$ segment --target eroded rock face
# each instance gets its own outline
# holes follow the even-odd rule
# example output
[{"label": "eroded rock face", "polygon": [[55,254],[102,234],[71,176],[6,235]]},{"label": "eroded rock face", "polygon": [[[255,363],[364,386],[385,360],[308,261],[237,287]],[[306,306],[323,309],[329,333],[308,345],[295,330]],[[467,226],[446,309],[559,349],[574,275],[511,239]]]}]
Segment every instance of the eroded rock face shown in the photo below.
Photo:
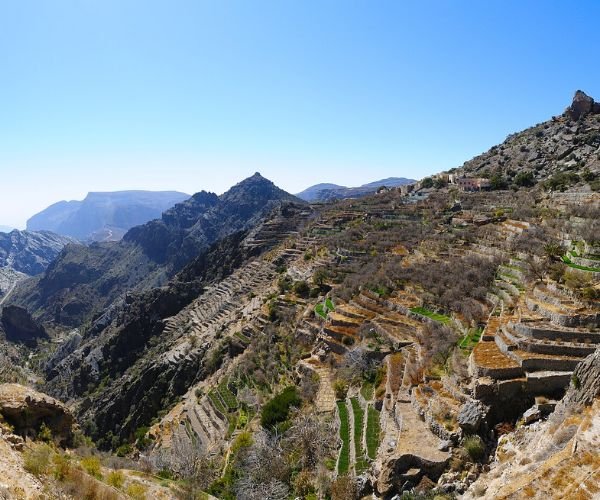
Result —
[{"label": "eroded rock face", "polygon": [[590,405],[596,398],[600,397],[600,349],[598,349],[587,357],[578,365],[573,374],[571,384],[559,406],[566,407],[578,405]]},{"label": "eroded rock face", "polygon": [[0,384],[0,413],[5,420],[14,427],[16,433],[22,436],[36,436],[43,422],[48,427],[60,445],[67,446],[72,443],[74,419],[68,408],[61,402],[49,396],[18,384]]},{"label": "eroded rock face", "polygon": [[38,339],[47,338],[48,336],[44,328],[34,320],[26,309],[18,306],[5,306],[2,310],[2,324],[6,333],[6,336],[9,341],[20,342],[30,345],[35,345]]},{"label": "eroded rock face", "polygon": [[594,113],[600,113],[600,103],[596,103],[593,98],[589,96],[579,89],[575,94],[571,106],[565,111],[572,119],[577,120],[583,115]]},{"label": "eroded rock face", "polygon": [[465,434],[475,434],[482,429],[486,421],[489,410],[484,404],[479,401],[473,400],[464,404],[461,408],[457,418],[458,423]]}]

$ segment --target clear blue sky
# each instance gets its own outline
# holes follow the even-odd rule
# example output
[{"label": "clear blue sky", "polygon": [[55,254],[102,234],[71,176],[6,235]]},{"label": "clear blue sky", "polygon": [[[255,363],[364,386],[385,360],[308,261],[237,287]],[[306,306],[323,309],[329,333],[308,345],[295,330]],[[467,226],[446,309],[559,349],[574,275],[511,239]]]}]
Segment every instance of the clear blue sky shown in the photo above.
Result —
[{"label": "clear blue sky", "polygon": [[389,176],[419,177],[458,165],[504,139],[506,135],[562,112],[578,87],[600,99],[600,67],[598,63],[600,2],[497,0],[334,1],[122,0],[17,0],[0,2],[0,224],[23,226],[26,218],[54,201],[83,197],[88,190],[175,189],[191,193],[205,188],[219,192],[257,170],[293,193],[319,181],[354,185]]}]

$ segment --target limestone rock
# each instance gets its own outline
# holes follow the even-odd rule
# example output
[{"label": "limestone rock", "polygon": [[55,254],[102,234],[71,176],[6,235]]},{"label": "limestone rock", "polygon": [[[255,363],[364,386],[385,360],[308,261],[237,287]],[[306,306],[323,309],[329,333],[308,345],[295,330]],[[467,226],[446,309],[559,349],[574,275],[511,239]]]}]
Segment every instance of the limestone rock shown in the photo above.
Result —
[{"label": "limestone rock", "polygon": [[33,319],[27,310],[20,306],[5,306],[2,310],[2,323],[6,333],[7,339],[11,341],[20,342],[30,345],[35,345],[38,338],[47,338],[47,334],[44,328]]},{"label": "limestone rock", "polygon": [[63,403],[49,396],[18,384],[0,384],[0,413],[8,423],[14,427],[16,433],[22,436],[35,436],[43,422],[47,426],[61,445],[69,445],[72,439],[74,420],[70,411]]},{"label": "limestone rock", "polygon": [[566,112],[572,119],[577,120],[583,115],[591,113],[596,113],[600,112],[600,103],[595,103],[594,99],[583,92],[584,91],[579,90],[576,92],[571,105],[566,111]]},{"label": "limestone rock", "polygon": [[471,400],[461,406],[457,419],[458,423],[465,434],[475,434],[481,429],[486,420],[489,408],[479,401]]},{"label": "limestone rock", "polygon": [[573,374],[571,384],[560,404],[563,407],[582,404],[587,405],[591,404],[596,398],[600,396],[600,349],[597,350],[588,356],[578,365]]},{"label": "limestone rock", "polygon": [[538,407],[534,406],[528,410],[523,414],[523,422],[527,425],[537,421],[541,419],[542,417],[542,413]]}]

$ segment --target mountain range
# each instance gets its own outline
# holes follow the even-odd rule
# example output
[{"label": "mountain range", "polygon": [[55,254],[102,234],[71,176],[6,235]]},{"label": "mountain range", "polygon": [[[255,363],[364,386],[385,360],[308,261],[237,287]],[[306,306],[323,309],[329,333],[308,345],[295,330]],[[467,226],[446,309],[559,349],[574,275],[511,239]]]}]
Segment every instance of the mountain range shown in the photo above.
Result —
[{"label": "mountain range", "polygon": [[81,201],[60,201],[31,217],[27,222],[27,230],[36,231],[44,230],[75,238],[81,241],[111,241],[118,240],[131,228],[159,217],[166,210],[190,197],[186,194],[172,191],[157,192],[149,191],[120,191],[118,192],[91,192]]},{"label": "mountain range", "polygon": [[[506,141],[452,171],[457,175],[490,177],[490,191],[468,192],[438,181],[421,196],[406,195],[399,190],[377,190],[381,184],[393,187],[390,178],[357,189],[325,184],[302,196],[331,202],[311,204],[278,188],[257,173],[220,195],[202,191],[164,211],[160,217],[129,229],[119,241],[67,244],[41,274],[29,278],[15,272],[0,274],[0,289],[17,282],[0,301],[0,382],[32,383],[53,397],[0,383],[0,468],[22,463],[19,485],[38,480],[50,491],[93,480],[94,491],[143,498],[128,486],[142,480],[146,498],[325,498],[340,499],[413,497],[424,498],[596,498],[600,425],[600,196],[597,192],[600,175],[600,106],[580,91],[563,115],[508,137]],[[76,420],[87,439],[86,446],[65,453]],[[372,189],[370,194],[334,197],[337,190]],[[31,460],[42,455],[48,457],[44,469]],[[61,476],[63,460],[72,468]],[[58,438],[55,448],[45,443]]]},{"label": "mountain range", "polygon": [[14,300],[21,300],[44,319],[74,326],[95,317],[126,291],[147,289],[163,285],[193,259],[197,258],[213,244],[236,232],[248,230],[258,225],[261,219],[285,202],[301,205],[305,203],[281,190],[257,173],[221,195],[202,191],[164,212],[161,217],[130,229],[119,242],[97,242],[86,246],[79,244],[68,245],[49,266],[44,275],[25,282],[14,295]]},{"label": "mountain range", "polygon": [[329,183],[322,183],[314,185],[296,194],[297,197],[309,202],[323,202],[356,197],[365,196],[374,193],[381,187],[395,187],[416,182],[415,180],[403,178],[392,177],[376,181],[357,187],[347,187]]}]

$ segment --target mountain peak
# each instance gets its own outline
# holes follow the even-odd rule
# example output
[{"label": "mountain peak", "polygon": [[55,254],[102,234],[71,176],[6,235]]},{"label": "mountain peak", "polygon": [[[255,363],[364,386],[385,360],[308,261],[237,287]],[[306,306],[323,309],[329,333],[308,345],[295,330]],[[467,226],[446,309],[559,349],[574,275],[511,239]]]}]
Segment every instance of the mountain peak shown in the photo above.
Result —
[{"label": "mountain peak", "polygon": [[600,103],[595,102],[593,98],[581,90],[577,90],[574,95],[572,103],[566,110],[566,114],[571,118],[575,120],[579,119],[582,116],[592,113],[600,113]]}]

